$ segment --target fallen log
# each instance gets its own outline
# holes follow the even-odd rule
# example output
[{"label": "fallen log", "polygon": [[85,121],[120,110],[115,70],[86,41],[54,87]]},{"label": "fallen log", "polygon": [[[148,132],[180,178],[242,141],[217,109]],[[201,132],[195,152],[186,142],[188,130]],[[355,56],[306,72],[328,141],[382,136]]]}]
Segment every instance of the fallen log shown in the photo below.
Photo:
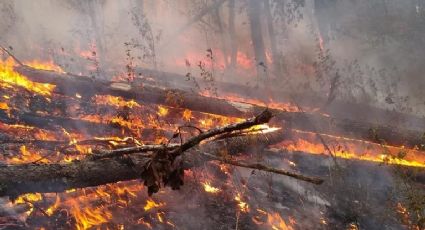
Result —
[{"label": "fallen log", "polygon": [[[51,71],[38,70],[25,66],[20,66],[15,69],[30,79],[38,82],[56,84],[55,92],[61,94],[72,96],[78,94],[89,98],[96,94],[103,94],[107,95],[120,96],[127,99],[132,99],[144,103],[151,103],[180,108],[185,108],[196,111],[235,117],[248,117],[263,111],[266,107],[245,103],[233,102],[215,98],[206,97],[178,90],[167,90],[146,85],[142,86],[136,83],[114,82],[110,82],[69,74],[62,74]],[[396,128],[388,125],[380,125],[363,121],[355,121],[348,119],[338,119],[316,113],[290,112],[274,109],[272,112],[276,114],[276,118],[282,121],[291,128],[305,131],[314,132],[365,140],[381,144],[385,141],[388,145],[414,147],[412,146],[422,146],[424,143],[423,133],[418,131],[400,128]]]},{"label": "fallen log", "polygon": [[[169,184],[174,190],[183,184],[173,184],[173,177],[182,175],[175,175],[183,169],[179,157],[189,149],[194,147],[204,140],[221,134],[248,128],[254,125],[268,122],[271,117],[270,112],[266,111],[256,117],[243,122],[207,131],[189,139],[174,149],[169,151],[159,150],[152,151],[152,156],[148,157],[142,153],[133,153],[125,157],[116,157],[97,159],[88,158],[67,163],[47,164],[24,164],[0,166],[0,196],[8,196],[15,197],[20,194],[38,192],[61,192],[73,188],[78,188],[94,186],[121,181],[141,178],[144,182],[148,189],[149,194],[157,192],[161,183],[165,185]],[[289,177],[297,174],[286,173]],[[309,177],[298,177],[304,179]],[[308,182],[314,181],[318,181],[314,179]],[[200,155],[195,153],[193,156]]]},{"label": "fallen log", "polygon": [[4,110],[0,110],[0,122],[7,124],[22,124],[37,127],[43,129],[54,130],[58,130],[58,127],[61,127],[69,131],[74,131],[94,135],[117,134],[122,133],[121,128],[109,124],[97,123],[64,117],[51,116],[47,115],[41,115],[34,113],[26,112],[10,111],[11,117],[8,112]]},{"label": "fallen log", "polygon": [[[364,121],[371,123],[384,124],[394,124],[400,127],[421,131],[425,130],[425,123],[423,118],[413,115],[375,107],[371,105],[335,100],[326,107],[320,109],[321,112],[329,115],[335,118],[344,119],[354,119]],[[214,85],[217,89],[218,95],[224,94],[239,95],[245,98],[259,100],[266,103],[270,101],[270,95],[272,95],[273,102],[290,103],[295,102],[304,108],[319,108],[327,103],[327,97],[310,92],[292,92],[279,89],[270,89],[258,88],[236,82],[229,82],[215,81]],[[187,92],[194,92],[199,93],[202,88],[202,79],[195,76],[190,76],[198,82],[201,89],[197,89],[194,85],[190,83],[185,75],[148,69],[138,67],[135,71],[139,77],[134,80],[142,85],[142,83],[163,86],[170,88],[174,88],[183,90]]]}]

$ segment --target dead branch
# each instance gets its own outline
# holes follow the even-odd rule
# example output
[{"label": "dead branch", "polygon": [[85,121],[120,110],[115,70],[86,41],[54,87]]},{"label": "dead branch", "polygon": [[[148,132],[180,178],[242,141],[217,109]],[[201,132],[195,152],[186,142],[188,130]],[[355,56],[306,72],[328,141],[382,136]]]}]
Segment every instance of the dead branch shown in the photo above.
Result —
[{"label": "dead branch", "polygon": [[6,53],[8,55],[21,66],[24,66],[24,64],[10,52],[5,48],[2,46],[0,46],[0,49]]},{"label": "dead branch", "polygon": [[248,168],[262,171],[271,172],[277,174],[288,176],[294,178],[318,185],[323,183],[325,181],[322,179],[314,177],[310,177],[292,172],[287,171],[280,169],[272,168],[268,166],[258,163],[247,163],[234,160],[226,158],[221,158],[214,155],[208,153],[202,152],[202,154],[212,159],[219,161],[223,163],[241,167],[246,168]]}]

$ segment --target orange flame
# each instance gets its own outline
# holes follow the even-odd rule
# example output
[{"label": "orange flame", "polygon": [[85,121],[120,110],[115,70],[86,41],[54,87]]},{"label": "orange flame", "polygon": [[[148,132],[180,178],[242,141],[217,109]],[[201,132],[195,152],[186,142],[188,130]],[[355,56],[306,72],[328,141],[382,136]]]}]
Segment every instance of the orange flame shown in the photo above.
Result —
[{"label": "orange flame", "polygon": [[121,97],[119,97],[108,95],[96,95],[94,98],[95,103],[99,105],[108,105],[113,106],[117,108],[130,107],[128,108],[138,107],[142,107],[136,101],[132,100],[126,100]]},{"label": "orange flame", "polygon": [[273,214],[268,213],[267,216],[267,224],[274,230],[293,230],[293,228],[291,226],[287,225],[285,221],[283,219],[279,214],[280,213],[271,213]]},{"label": "orange flame", "polygon": [[32,92],[42,95],[46,96],[50,96],[55,86],[50,84],[45,84],[33,82],[29,80],[24,76],[16,72],[13,68],[15,65],[14,59],[9,58],[5,61],[0,60],[0,82],[3,83],[7,86],[15,86],[22,87]]},{"label": "orange flame", "polygon": [[205,192],[212,193],[214,194],[220,192],[220,189],[219,189],[215,187],[211,186],[210,182],[203,182],[202,184],[204,188]]},{"label": "orange flame", "polygon": [[36,69],[43,70],[55,71],[61,73],[65,73],[61,67],[55,64],[52,60],[47,61],[31,60],[33,61],[25,62],[24,63],[24,64],[34,68]]},{"label": "orange flame", "polygon": [[146,205],[144,206],[144,210],[147,211],[154,208],[158,208],[163,206],[166,204],[164,203],[157,203],[151,199],[148,199]]},{"label": "orange flame", "polygon": [[249,212],[249,205],[244,201],[243,201],[240,193],[237,193],[235,196],[234,200],[238,203],[238,206],[241,212],[245,212],[245,213]]}]

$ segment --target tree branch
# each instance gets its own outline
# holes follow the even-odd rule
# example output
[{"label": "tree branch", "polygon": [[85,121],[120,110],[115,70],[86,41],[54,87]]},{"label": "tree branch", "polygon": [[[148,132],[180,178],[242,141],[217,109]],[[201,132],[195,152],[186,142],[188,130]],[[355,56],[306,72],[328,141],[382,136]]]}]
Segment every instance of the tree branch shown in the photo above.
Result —
[{"label": "tree branch", "polygon": [[296,179],[301,180],[318,185],[323,183],[324,181],[323,179],[315,177],[310,177],[292,172],[287,171],[270,167],[262,164],[256,163],[247,163],[233,160],[226,158],[221,158],[214,155],[208,153],[202,152],[202,154],[214,160],[216,160],[226,164],[228,164],[245,168],[248,168],[263,171],[269,172],[282,175],[288,176]]}]

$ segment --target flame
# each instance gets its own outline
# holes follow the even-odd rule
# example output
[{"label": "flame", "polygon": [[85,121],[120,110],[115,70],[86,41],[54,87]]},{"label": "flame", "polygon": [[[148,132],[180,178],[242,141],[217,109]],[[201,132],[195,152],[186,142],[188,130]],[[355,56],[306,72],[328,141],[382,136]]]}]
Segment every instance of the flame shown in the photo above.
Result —
[{"label": "flame", "polygon": [[43,70],[55,71],[61,73],[65,73],[61,67],[55,64],[52,60],[47,61],[31,60],[33,61],[24,62],[24,64],[34,68],[36,69]]},{"label": "flame", "polygon": [[267,218],[267,224],[274,230],[293,230],[293,228],[291,226],[287,225],[280,215],[281,214],[274,212],[276,213],[269,214],[271,213],[268,213]]},{"label": "flame", "polygon": [[157,111],[158,116],[162,117],[166,116],[169,112],[168,108],[164,107],[165,106],[158,105],[158,113]]},{"label": "flame", "polygon": [[0,109],[3,110],[9,110],[9,108],[8,104],[4,102],[0,102]]},{"label": "flame", "polygon": [[253,62],[252,58],[251,58],[246,54],[240,51],[238,51],[237,54],[237,64],[238,66],[244,68],[242,69],[250,70],[254,67]]},{"label": "flame", "polygon": [[144,210],[147,211],[154,208],[158,208],[163,206],[166,204],[164,203],[157,203],[151,199],[149,199],[145,202],[147,202],[145,206],[144,205]]},{"label": "flame", "polygon": [[112,106],[116,108],[122,108],[126,107],[130,108],[137,107],[142,107],[136,101],[132,100],[126,100],[121,97],[119,97],[108,95],[96,95],[94,98],[95,103],[99,105],[108,105]]},{"label": "flame", "polygon": [[220,192],[220,189],[216,188],[212,186],[211,186],[210,182],[203,182],[202,184],[204,188],[205,192],[212,193],[214,194]]},{"label": "flame", "polygon": [[70,211],[71,213],[74,217],[76,221],[76,229],[80,230],[87,229],[91,228],[91,227],[100,225],[109,221],[112,217],[112,213],[104,209],[103,207],[93,208],[88,207],[81,209],[77,203],[76,203],[71,207]]},{"label": "flame", "polygon": [[192,116],[192,112],[190,110],[186,109],[185,109],[182,116],[185,121],[190,121],[190,120]]},{"label": "flame", "polygon": [[289,223],[291,224],[287,224],[283,218],[281,217],[279,213],[275,212],[270,213],[261,209],[256,209],[257,213],[257,215],[253,216],[252,219],[255,224],[260,225],[267,225],[269,229],[278,230],[291,230],[295,229],[292,226],[296,224],[296,221],[291,217],[289,217]]},{"label": "flame", "polygon": [[[212,94],[208,91],[205,90],[198,93],[201,95],[207,97],[215,97],[213,98],[223,99],[232,104],[234,104],[231,102],[237,103],[233,105],[236,107],[245,107],[240,109],[248,109],[248,110],[253,106],[260,106],[291,112],[300,112],[300,110],[298,106],[290,103],[278,102],[276,102],[270,99],[269,102],[264,102],[260,100],[251,98],[245,98],[240,96],[236,94],[228,93],[223,93],[218,96],[219,95],[217,95]],[[312,111],[315,109],[311,108],[304,108],[303,106],[303,110],[308,111]]]},{"label": "flame", "polygon": [[281,129],[280,127],[271,127],[267,124],[260,124],[262,125],[257,125],[253,126],[247,130],[254,134],[257,133],[269,133],[277,131]]},{"label": "flame", "polygon": [[44,158],[39,153],[33,152],[28,151],[26,146],[24,145],[20,147],[20,153],[22,153],[18,156],[11,158],[9,162],[12,163],[29,163],[37,161],[42,163],[46,163],[50,162],[48,159]]},{"label": "flame", "polygon": [[50,216],[55,212],[53,211],[56,211],[60,204],[60,198],[57,194],[55,201],[55,203],[47,209],[46,210],[45,212]]},{"label": "flame", "polygon": [[240,193],[237,193],[234,198],[234,199],[238,204],[239,209],[240,211],[245,213],[249,212],[249,205],[245,202],[243,201]]},{"label": "flame", "polygon": [[41,201],[42,199],[42,197],[40,193],[28,193],[30,194],[25,194],[20,196],[15,200],[15,204],[21,204],[29,202],[34,202]]},{"label": "flame", "polygon": [[[425,167],[425,157],[423,156],[423,152],[415,150],[391,146],[383,146],[375,143],[330,135],[321,134],[322,137],[329,139],[329,143],[338,143],[337,147],[331,149],[333,155],[339,158],[348,159],[352,159],[375,162],[392,164],[419,167]],[[290,151],[300,151],[315,154],[323,154],[328,153],[328,149],[319,141],[314,138],[317,135],[309,132],[294,130],[295,141],[284,141],[271,147],[276,148],[284,148]],[[405,152],[405,156],[402,158],[396,157],[400,152]]]},{"label": "flame", "polygon": [[50,84],[45,84],[33,82],[29,80],[24,76],[16,72],[13,68],[15,65],[14,60],[10,58],[9,58],[5,61],[0,60],[0,82],[5,83],[7,87],[8,86],[15,86],[22,87],[26,89],[31,92],[46,96],[50,96],[55,86]]}]

